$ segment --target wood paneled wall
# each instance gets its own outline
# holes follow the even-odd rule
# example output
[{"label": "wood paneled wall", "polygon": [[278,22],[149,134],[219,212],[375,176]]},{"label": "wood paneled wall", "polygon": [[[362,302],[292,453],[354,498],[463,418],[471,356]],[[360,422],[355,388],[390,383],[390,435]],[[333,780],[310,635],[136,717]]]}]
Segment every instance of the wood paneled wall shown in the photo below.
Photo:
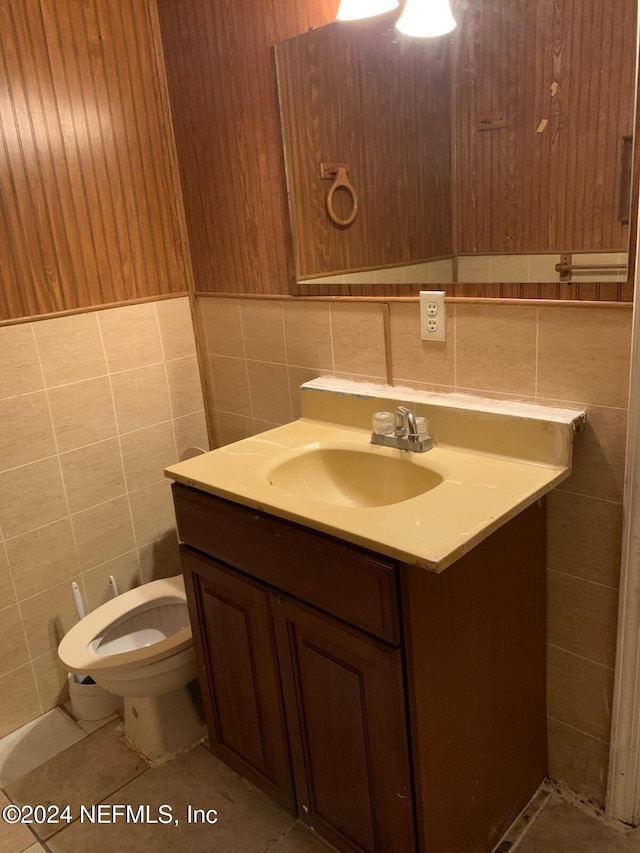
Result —
[{"label": "wood paneled wall", "polygon": [[177,206],[167,106],[159,63],[157,25],[149,0],[0,0],[0,319],[12,319],[179,292],[187,289]]},{"label": "wood paneled wall", "polygon": [[[456,130],[457,252],[465,253],[606,251],[627,249],[629,228],[618,221],[622,144],[622,137],[633,133],[634,86],[637,0],[515,0],[473,0],[458,16],[460,24],[455,36],[457,83],[455,93]],[[480,115],[504,111],[508,126],[492,130],[479,130]]]},{"label": "wood paneled wall", "polygon": [[[379,18],[352,24],[338,22],[277,45],[276,52],[294,243],[294,253],[298,279],[343,271],[391,266],[452,255],[451,80],[450,42],[440,39],[424,41],[390,36],[396,15],[392,15],[386,24]],[[350,180],[359,198],[356,219],[346,228],[330,221],[325,204],[332,181],[320,178],[320,164],[329,162],[348,163]],[[350,214],[353,202],[345,197],[344,210],[338,213],[343,220]],[[348,193],[337,191],[334,202],[337,206],[340,196]]]},{"label": "wood paneled wall", "polygon": [[339,0],[159,0],[158,5],[181,175],[196,290],[221,292],[288,293],[293,287],[294,273],[273,50],[275,43],[335,19]]}]

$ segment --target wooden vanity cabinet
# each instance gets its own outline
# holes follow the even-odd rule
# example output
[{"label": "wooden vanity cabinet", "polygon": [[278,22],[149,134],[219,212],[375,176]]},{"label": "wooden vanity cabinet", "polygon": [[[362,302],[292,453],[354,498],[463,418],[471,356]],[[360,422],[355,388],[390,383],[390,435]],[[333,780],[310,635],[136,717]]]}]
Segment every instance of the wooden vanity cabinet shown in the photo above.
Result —
[{"label": "wooden vanity cabinet", "polygon": [[345,853],[489,853],[546,775],[545,694],[545,506],[536,504],[518,515],[441,574],[398,563],[317,532],[176,483],[173,488],[195,647],[212,751]]},{"label": "wooden vanity cabinet", "polygon": [[393,562],[265,514],[177,485],[173,486],[181,545],[181,554],[212,751],[340,849],[355,853],[408,853],[416,849],[397,596],[397,567]]},{"label": "wooden vanity cabinet", "polygon": [[214,561],[182,546],[181,559],[188,598],[210,747],[219,758],[255,784],[292,814],[297,814],[288,741],[272,625],[268,589]]},{"label": "wooden vanity cabinet", "polygon": [[401,651],[353,630],[318,611],[276,594],[271,594],[300,817],[339,850],[402,853],[415,850],[414,827],[403,683]]}]

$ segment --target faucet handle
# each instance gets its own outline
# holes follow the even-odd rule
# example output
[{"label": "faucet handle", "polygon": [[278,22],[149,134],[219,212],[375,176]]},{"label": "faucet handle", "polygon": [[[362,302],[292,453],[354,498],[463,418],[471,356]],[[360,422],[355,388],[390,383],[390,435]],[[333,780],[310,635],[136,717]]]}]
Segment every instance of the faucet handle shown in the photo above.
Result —
[{"label": "faucet handle", "polygon": [[429,437],[429,431],[430,427],[429,422],[426,418],[420,416],[416,416],[416,431],[420,440],[425,439]]},{"label": "faucet handle", "polygon": [[374,434],[381,435],[387,435],[393,433],[394,427],[394,418],[392,413],[384,411],[375,413],[372,416],[372,425]]}]

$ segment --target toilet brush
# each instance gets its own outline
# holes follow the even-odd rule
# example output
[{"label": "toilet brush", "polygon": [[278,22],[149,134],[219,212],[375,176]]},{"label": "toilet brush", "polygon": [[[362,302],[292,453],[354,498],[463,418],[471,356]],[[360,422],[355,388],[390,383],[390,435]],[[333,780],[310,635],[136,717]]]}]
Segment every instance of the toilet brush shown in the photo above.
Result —
[{"label": "toilet brush", "polygon": [[[69,672],[68,677],[69,697],[72,714],[79,720],[92,722],[105,719],[114,713],[121,710],[123,702],[122,697],[112,694],[97,684],[91,676],[86,674],[78,674]],[[81,591],[77,583],[72,581],[72,593],[78,617],[81,621],[85,617],[86,611]],[[114,577],[110,576],[109,581],[113,596],[117,595],[117,585]]]},{"label": "toilet brush", "polygon": [[[81,591],[77,582],[73,581],[71,585],[73,597],[77,614],[79,619],[83,619],[86,614],[86,610]],[[84,684],[95,684],[94,679],[87,675],[70,673],[70,678],[77,683]],[[109,585],[114,598],[119,595],[117,583],[114,575],[109,575]]]},{"label": "toilet brush", "polygon": [[[83,619],[86,614],[84,603],[80,589],[76,581],[72,582],[72,592],[77,614],[79,619]],[[88,675],[74,673],[70,673],[71,679],[77,683],[82,684],[95,684],[95,681]]]},{"label": "toilet brush", "polygon": [[86,614],[86,612],[81,592],[77,583],[78,582],[73,581],[71,586],[75,605],[76,609],[79,619],[83,619]]}]

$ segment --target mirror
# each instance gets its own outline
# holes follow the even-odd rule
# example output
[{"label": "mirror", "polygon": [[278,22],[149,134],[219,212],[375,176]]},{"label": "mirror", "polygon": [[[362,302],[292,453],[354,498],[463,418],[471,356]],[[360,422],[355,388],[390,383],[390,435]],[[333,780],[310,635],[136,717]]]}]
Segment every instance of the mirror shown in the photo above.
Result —
[{"label": "mirror", "polygon": [[360,22],[336,22],[280,43],[275,51],[297,279],[307,284],[496,282],[625,281],[626,273],[635,81],[637,0],[520,0],[476,0],[453,7],[459,26],[451,35],[435,39],[409,39],[393,30],[397,12]]}]

